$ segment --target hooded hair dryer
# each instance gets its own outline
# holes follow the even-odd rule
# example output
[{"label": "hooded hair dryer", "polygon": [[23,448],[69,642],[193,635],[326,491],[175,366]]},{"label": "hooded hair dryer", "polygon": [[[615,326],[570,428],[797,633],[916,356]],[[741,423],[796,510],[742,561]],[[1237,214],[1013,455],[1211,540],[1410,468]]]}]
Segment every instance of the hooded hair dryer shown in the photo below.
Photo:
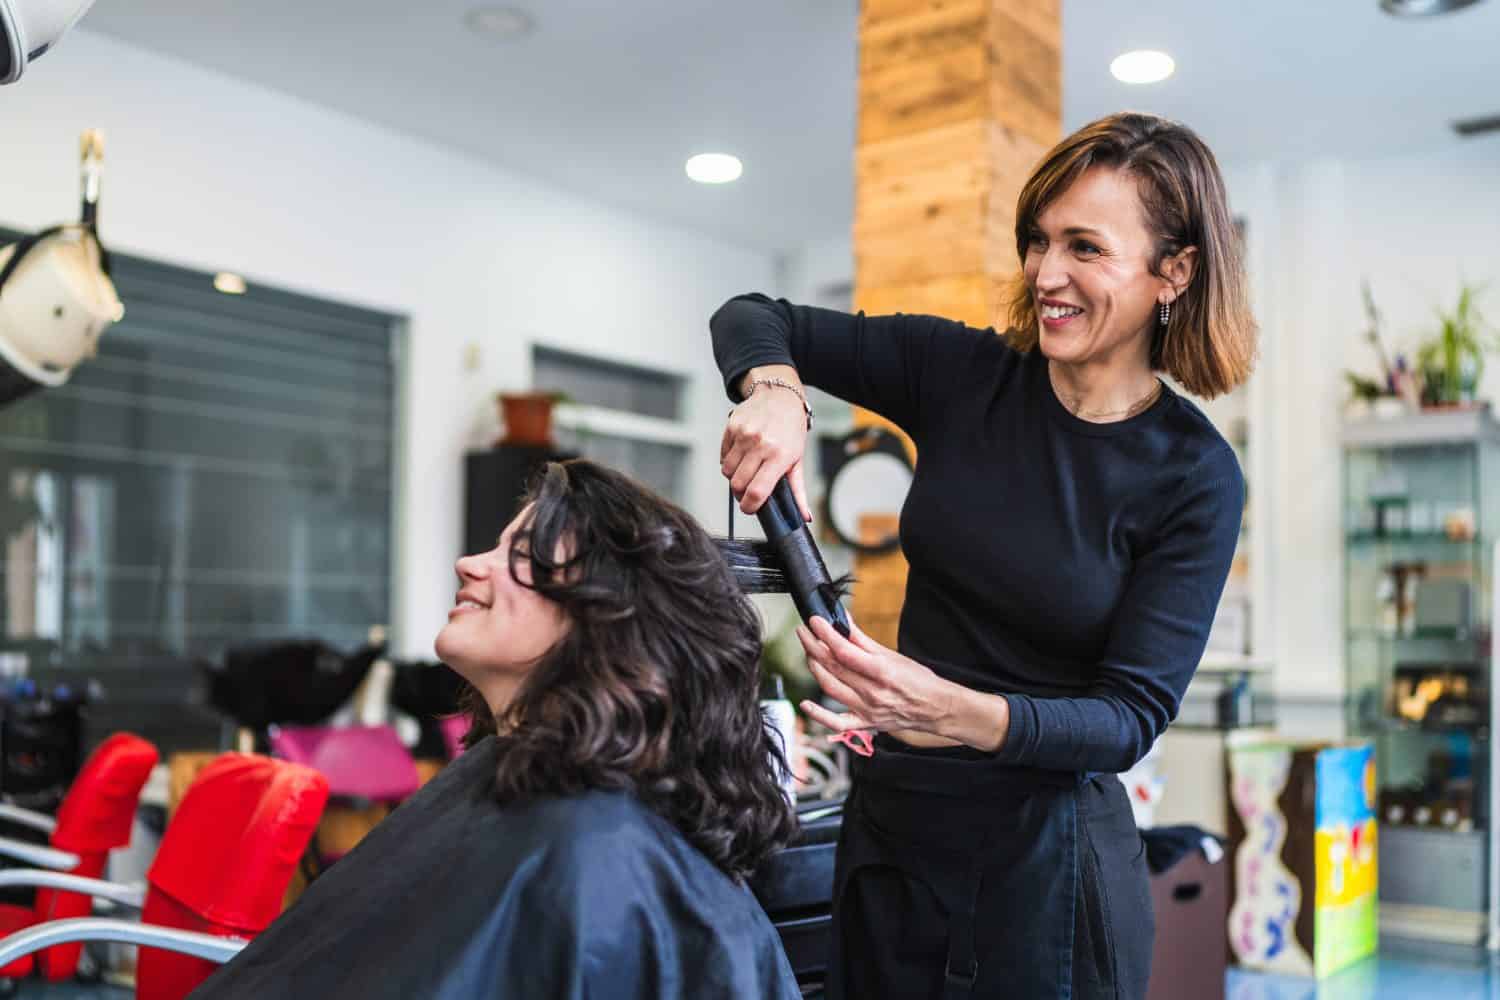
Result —
[{"label": "hooded hair dryer", "polygon": [[97,216],[104,142],[99,132],[89,131],[82,138],[82,205],[80,222],[48,228],[0,249],[0,405],[5,405],[40,388],[64,385],[77,364],[96,353],[98,337],[124,314],[109,273],[109,259],[97,236]]},{"label": "hooded hair dryer", "polygon": [[849,582],[847,578],[836,581],[831,578],[809,529],[800,512],[788,480],[783,476],[757,514],[766,538],[764,542],[733,539],[734,497],[730,496],[730,538],[717,540],[740,586],[748,593],[789,593],[804,623],[814,616],[822,617],[846,638],[850,635],[849,619],[841,601]]},{"label": "hooded hair dryer", "polygon": [[0,84],[12,83],[19,79],[29,64],[44,55],[90,8],[95,0],[0,0]]}]

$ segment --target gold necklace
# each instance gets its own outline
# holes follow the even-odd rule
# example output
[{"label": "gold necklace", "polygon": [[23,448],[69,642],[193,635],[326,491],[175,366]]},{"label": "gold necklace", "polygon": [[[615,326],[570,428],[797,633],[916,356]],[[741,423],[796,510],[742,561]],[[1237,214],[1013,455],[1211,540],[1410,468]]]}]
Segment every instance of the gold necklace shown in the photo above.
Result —
[{"label": "gold necklace", "polygon": [[1082,397],[1075,397],[1071,404],[1064,401],[1065,408],[1077,418],[1089,420],[1113,417],[1126,419],[1148,408],[1161,393],[1164,384],[1156,378],[1152,389],[1143,397],[1123,410],[1105,411],[1087,411],[1075,409]]}]

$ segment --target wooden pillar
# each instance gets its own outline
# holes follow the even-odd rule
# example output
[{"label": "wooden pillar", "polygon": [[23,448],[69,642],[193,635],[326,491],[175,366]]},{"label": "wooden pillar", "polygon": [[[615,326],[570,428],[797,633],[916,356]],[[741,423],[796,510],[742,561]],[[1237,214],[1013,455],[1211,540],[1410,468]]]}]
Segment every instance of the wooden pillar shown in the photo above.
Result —
[{"label": "wooden pillar", "polygon": [[[1015,199],[1035,162],[1061,137],[1061,0],[863,0],[859,23],[859,107],[855,157],[854,306],[869,313],[930,312],[982,327],[998,323],[1002,285],[1018,270],[1013,231]],[[893,648],[906,571],[904,560],[898,555],[856,558],[852,613],[865,632]],[[856,414],[858,423],[878,422],[870,413]]]}]

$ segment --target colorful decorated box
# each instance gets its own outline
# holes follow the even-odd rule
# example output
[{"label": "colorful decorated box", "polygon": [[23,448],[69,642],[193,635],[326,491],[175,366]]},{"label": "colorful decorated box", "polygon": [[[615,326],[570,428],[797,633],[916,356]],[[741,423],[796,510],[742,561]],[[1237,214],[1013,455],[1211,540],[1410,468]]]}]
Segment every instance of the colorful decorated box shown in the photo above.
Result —
[{"label": "colorful decorated box", "polygon": [[1263,743],[1231,748],[1226,756],[1230,796],[1228,819],[1231,887],[1228,932],[1232,960],[1247,968],[1324,977],[1374,953],[1377,945],[1376,781],[1373,748],[1367,744],[1346,745]]}]

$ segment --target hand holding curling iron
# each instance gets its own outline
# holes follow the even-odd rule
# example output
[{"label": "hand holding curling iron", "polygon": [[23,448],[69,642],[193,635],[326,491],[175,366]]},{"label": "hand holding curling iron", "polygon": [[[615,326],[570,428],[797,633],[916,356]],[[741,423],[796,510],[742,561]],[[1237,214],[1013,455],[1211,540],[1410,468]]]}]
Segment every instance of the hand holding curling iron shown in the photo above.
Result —
[{"label": "hand holding curling iron", "polygon": [[939,677],[930,668],[871,639],[854,624],[847,640],[820,617],[813,617],[810,626],[798,626],[797,633],[805,651],[810,670],[824,692],[850,710],[839,714],[811,701],[802,701],[801,710],[810,718],[839,734],[856,730],[882,730],[912,745],[926,747],[966,744],[987,751],[1002,746],[1008,723],[1008,706],[1003,697],[977,692]]},{"label": "hand holding curling iron", "polygon": [[775,379],[777,383],[761,385],[735,408],[730,415],[721,441],[721,472],[729,480],[733,495],[740,500],[740,510],[749,515],[757,512],[782,477],[787,478],[803,520],[811,521],[811,509],[806,498],[803,473],[803,458],[809,426],[800,390],[788,388],[797,382],[796,370],[788,366],[767,366],[752,370],[746,378],[747,383],[757,378]]}]

